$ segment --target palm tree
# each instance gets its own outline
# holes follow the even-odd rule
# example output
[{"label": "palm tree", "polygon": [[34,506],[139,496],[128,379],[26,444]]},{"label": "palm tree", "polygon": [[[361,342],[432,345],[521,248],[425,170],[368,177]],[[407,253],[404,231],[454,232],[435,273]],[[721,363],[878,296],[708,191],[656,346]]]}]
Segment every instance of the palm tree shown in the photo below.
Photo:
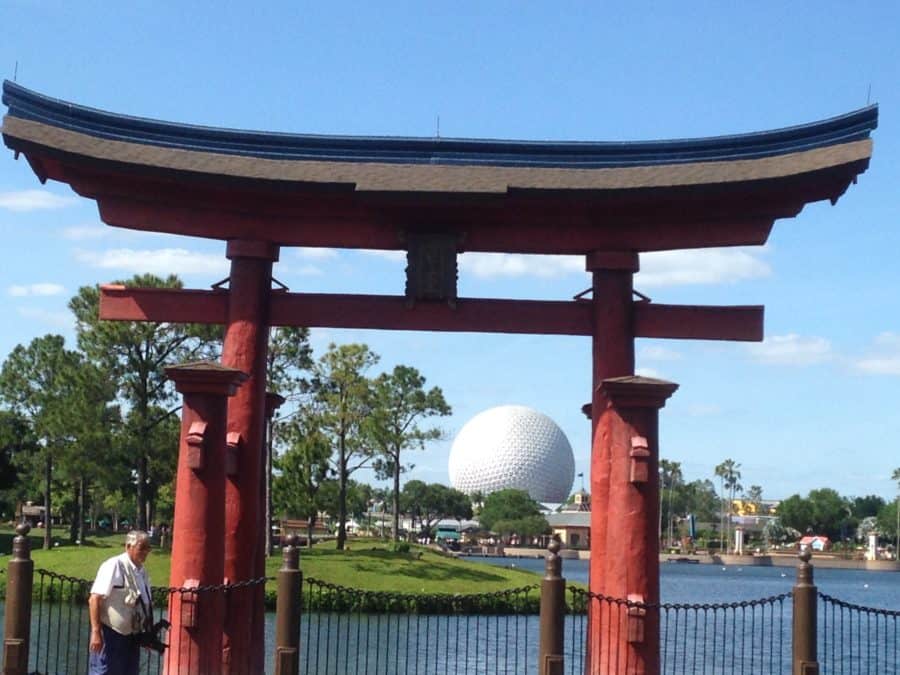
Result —
[{"label": "palm tree", "polygon": [[896,515],[897,523],[895,531],[895,559],[900,559],[900,466],[892,472],[892,480],[897,481],[898,490],[898,494],[896,502]]},{"label": "palm tree", "polygon": [[[730,541],[730,528],[731,514],[733,506],[734,495],[736,491],[743,488],[738,482],[741,477],[739,469],[741,465],[730,458],[715,467],[715,475],[720,478],[721,482],[722,502],[722,519],[724,522],[723,531],[724,537],[722,549],[727,550],[724,544]],[[725,501],[725,490],[728,489],[730,496],[726,506]]]},{"label": "palm tree", "polygon": [[[668,535],[668,544],[672,546],[673,530],[673,522],[672,503],[675,486],[681,482],[683,478],[680,463],[663,459],[659,461],[660,489],[660,507],[667,488],[669,493],[668,500],[668,509],[666,510]],[[660,508],[660,538],[662,538],[662,508]]]}]

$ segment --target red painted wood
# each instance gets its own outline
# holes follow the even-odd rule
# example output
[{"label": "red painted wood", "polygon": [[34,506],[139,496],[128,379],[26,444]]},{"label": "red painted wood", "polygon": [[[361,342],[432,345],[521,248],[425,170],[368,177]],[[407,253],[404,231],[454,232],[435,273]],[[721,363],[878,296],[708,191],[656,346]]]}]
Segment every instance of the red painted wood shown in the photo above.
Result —
[{"label": "red painted wood", "polygon": [[[224,530],[226,397],[231,395],[244,375],[237,372],[213,373],[175,368],[166,371],[183,395],[182,420],[177,471],[170,585],[184,588],[192,579],[196,586],[221,584],[224,572]],[[172,625],[169,635],[169,652],[172,656],[166,663],[178,664],[178,671],[215,675],[221,672],[222,642],[224,618],[224,596],[220,593],[204,593],[197,596],[174,594],[170,600],[169,615]],[[187,442],[193,425],[206,425],[200,448]],[[190,468],[189,457],[193,450],[199,456],[201,469]],[[193,613],[196,623],[189,620]]]},{"label": "red painted wood", "polygon": [[634,330],[637,337],[654,338],[696,339],[744,341],[762,341],[764,336],[764,306],[687,306],[637,302],[634,305]]},{"label": "red painted wood", "polygon": [[103,285],[100,289],[100,319],[117,320],[186,323],[226,324],[228,301],[228,292],[184,289],[128,288],[123,286]]},{"label": "red painted wood", "polygon": [[[674,384],[640,378],[629,378],[625,381],[605,380],[600,386],[606,405],[597,424],[610,456],[608,501],[609,511],[606,534],[607,546],[605,595],[651,604],[659,603],[659,543],[658,539],[659,497],[658,472],[659,445],[658,436],[658,410],[678,386]],[[629,617],[625,611],[615,610],[603,617],[613,627],[608,640],[602,644],[591,662],[591,672],[659,673],[659,613],[649,609],[640,616]],[[637,447],[645,447],[650,452],[636,460],[632,451]],[[632,467],[634,461],[644,463],[646,472],[635,472]],[[634,476],[639,473],[646,477],[646,482],[634,482]],[[640,641],[628,640],[636,634],[643,636]]]},{"label": "red painted wood", "polygon": [[[443,303],[418,303],[410,308],[404,296],[343,295],[337,294],[296,294],[276,292],[271,294],[271,325],[343,328],[377,328],[381,329],[577,335],[592,335],[592,305],[590,301],[543,301],[459,298],[455,308]],[[633,304],[634,333],[638,337],[759,341],[763,338],[763,306],[703,307],[637,302]],[[102,286],[100,316],[107,320],[121,320],[171,322],[226,323],[228,291],[144,289]]]},{"label": "red painted wood", "polygon": [[[500,220],[493,212],[460,214],[459,219],[438,227],[461,234],[461,249],[470,252],[499,252],[537,254],[582,254],[595,248],[624,248],[647,251],[724,246],[760,245],[766,242],[774,220],[772,216],[735,216],[723,221],[711,221],[701,213],[694,222],[676,222],[660,213],[656,219],[628,225],[619,221],[607,222],[599,217],[591,220],[575,218],[563,211],[542,218],[537,213],[513,222],[510,216]],[[199,210],[195,207],[124,199],[120,197],[99,197],[98,202],[101,218],[108,224],[125,228],[221,239],[263,236],[284,246],[295,246],[403,250],[402,230],[406,227],[417,229],[424,222],[434,222],[427,213],[418,213],[416,222],[403,223],[409,219],[376,212],[346,217],[339,213],[324,213],[317,217],[308,213],[288,214],[252,214],[225,210],[220,206]],[[793,208],[778,217],[795,215]]]},{"label": "red painted wood", "polygon": [[[606,408],[607,402],[600,388],[604,378],[632,375],[634,371],[634,349],[632,285],[633,274],[630,269],[594,269],[593,276],[592,358],[593,362],[592,401],[592,438],[590,479],[591,489],[591,555],[589,569],[589,587],[592,593],[614,596],[617,590],[624,589],[624,571],[621,565],[621,542],[610,542],[609,521],[621,516],[624,504],[614,502],[611,490],[612,454],[617,444],[617,429],[599,421],[604,417],[598,413]],[[607,625],[609,618],[597,604],[593,605],[588,617],[589,642],[586,657],[586,672],[601,672],[600,667],[609,645],[608,641],[598,644],[602,626]]]},{"label": "red painted wood", "polygon": [[[260,490],[265,416],[266,357],[268,327],[268,301],[270,293],[272,260],[277,257],[277,248],[271,247],[268,258],[252,257],[233,257],[231,266],[228,316],[222,358],[224,364],[251,374],[250,378],[228,405],[228,433],[239,433],[241,440],[237,457],[237,473],[227,479],[225,495],[225,577],[233,583],[253,579],[258,568],[257,558],[265,553],[259,549],[259,531],[264,527],[262,505],[263,495]],[[263,672],[260,665],[264,659],[263,616],[258,588],[251,587],[228,594],[223,650],[223,673]]]}]

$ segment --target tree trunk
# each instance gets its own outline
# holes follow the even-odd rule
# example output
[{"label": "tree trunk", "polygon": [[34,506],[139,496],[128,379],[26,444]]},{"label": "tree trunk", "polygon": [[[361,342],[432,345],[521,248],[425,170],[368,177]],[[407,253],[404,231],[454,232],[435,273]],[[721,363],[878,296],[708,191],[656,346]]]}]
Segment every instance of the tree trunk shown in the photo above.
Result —
[{"label": "tree trunk", "polygon": [[79,501],[80,497],[79,483],[75,481],[72,486],[73,492],[73,502],[69,535],[70,543],[74,544],[78,538],[78,524],[80,509]]},{"label": "tree trunk", "polygon": [[265,553],[266,557],[271,557],[273,552],[273,543],[272,528],[273,524],[272,509],[272,486],[273,464],[273,441],[274,419],[270,418],[268,422],[266,445],[265,497]]},{"label": "tree trunk", "polygon": [[52,485],[52,474],[53,462],[52,457],[48,452],[45,462],[45,484],[44,507],[44,539],[43,546],[44,550],[49,550],[52,546],[52,519],[51,515],[52,501],[51,495]]},{"label": "tree trunk", "polygon": [[85,529],[84,524],[87,505],[87,480],[82,476],[79,480],[79,515],[77,535],[78,535],[78,541],[83,543],[85,540]]},{"label": "tree trunk", "polygon": [[393,511],[392,526],[392,538],[394,542],[399,542],[399,529],[400,475],[399,450],[394,457],[393,485],[392,506]]},{"label": "tree trunk", "polygon": [[313,532],[315,523],[317,518],[314,514],[313,516],[307,519],[307,548],[311,549],[313,545]]},{"label": "tree trunk", "polygon": [[134,529],[143,530],[147,530],[147,515],[146,508],[147,502],[146,487],[148,468],[148,461],[146,456],[141,450],[141,455],[138,462],[137,491],[136,497],[137,505],[137,522]]},{"label": "tree trunk", "polygon": [[344,550],[346,541],[347,493],[347,485],[348,477],[346,469],[347,462],[342,441],[339,451],[340,452],[339,467],[339,516],[337,546],[337,550]]}]

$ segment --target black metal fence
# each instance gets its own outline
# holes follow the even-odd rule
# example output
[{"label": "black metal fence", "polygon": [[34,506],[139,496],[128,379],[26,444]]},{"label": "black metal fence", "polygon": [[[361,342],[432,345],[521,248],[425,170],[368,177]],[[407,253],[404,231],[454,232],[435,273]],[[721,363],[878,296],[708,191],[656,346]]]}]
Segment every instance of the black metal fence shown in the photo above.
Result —
[{"label": "black metal fence", "polygon": [[[900,675],[900,611],[854,605],[816,591],[808,555],[802,555],[794,592],[751,601],[720,604],[645,604],[593,594],[581,588],[565,589],[557,556],[548,556],[548,570],[541,587],[530,586],[499,593],[456,595],[444,594],[422,595],[359,591],[310,579],[300,580],[296,546],[287,546],[279,575],[278,618],[275,639],[275,673],[337,673],[393,674],[398,673],[582,673],[586,653],[605,654],[604,673],[627,672],[632,630],[658,632],[661,673],[763,673],[820,672],[826,674]],[[91,581],[31,568],[27,547],[20,541],[9,564],[4,636],[4,672],[20,675],[87,672],[90,623],[87,602]],[[155,621],[165,617],[169,608],[186,604],[170,601],[178,596],[242,592],[267,580],[260,579],[229,586],[154,589]],[[191,652],[142,652],[141,674],[188,672]],[[162,633],[162,643],[174,637]],[[588,614],[593,622],[588,636]]]},{"label": "black metal fence", "polygon": [[[88,672],[90,627],[88,604],[91,581],[38,569],[35,573],[34,599],[32,607],[30,652],[28,671],[29,675],[67,675],[71,673],[84,673]],[[266,582],[263,578],[238,584],[191,588],[158,587],[152,589],[153,603],[153,622],[172,618],[167,615],[171,599],[176,596],[189,596],[194,599],[207,594],[219,593],[227,597],[228,593]],[[157,675],[164,672],[181,673],[187,670],[178,660],[192,658],[189,650],[176,651],[167,649],[162,653],[148,647],[141,649],[140,674]],[[161,627],[155,637],[167,645],[170,641],[169,629]],[[175,605],[182,608],[190,604],[180,602]]]},{"label": "black metal fence", "polygon": [[869,675],[900,674],[900,611],[895,611],[861,606],[845,602],[820,592],[818,612],[818,631],[819,657],[823,673],[852,675],[863,674]]},{"label": "black metal fence", "polygon": [[420,595],[361,591],[306,578],[303,583],[301,629],[301,672],[325,675],[347,673],[376,674],[490,673],[519,674],[535,671],[539,628],[536,614],[539,597],[536,585],[495,593],[463,595],[440,594]]},{"label": "black metal fence", "polygon": [[629,672],[628,653],[617,649],[624,641],[624,633],[629,630],[629,617],[639,615],[644,620],[659,624],[660,646],[660,670],[664,673],[789,673],[791,668],[791,620],[790,593],[749,601],[718,604],[645,604],[594,594],[580,588],[570,588],[569,615],[566,620],[565,660],[567,673],[581,674],[588,646],[587,625],[589,612],[596,625],[592,626],[591,651],[604,654],[602,662],[608,673]]}]

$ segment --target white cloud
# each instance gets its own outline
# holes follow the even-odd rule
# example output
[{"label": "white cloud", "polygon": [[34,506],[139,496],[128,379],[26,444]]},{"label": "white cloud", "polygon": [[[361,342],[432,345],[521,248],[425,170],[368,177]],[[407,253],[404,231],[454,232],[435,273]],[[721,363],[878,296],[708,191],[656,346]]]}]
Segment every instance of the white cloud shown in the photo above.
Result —
[{"label": "white cloud", "polygon": [[510,254],[496,253],[464,253],[459,258],[459,265],[462,270],[472,273],[475,277],[484,279],[500,277],[517,277],[530,276],[542,278],[556,278],[578,273],[585,274],[583,257],[579,256]]},{"label": "white cloud", "polygon": [[635,374],[639,376],[658,379],[662,379],[660,372],[652,368],[643,367],[639,367],[635,369]]},{"label": "white cloud", "polygon": [[652,252],[641,254],[641,270],[635,277],[635,287],[646,288],[680,285],[735,283],[741,281],[767,277],[771,274],[771,266],[757,256],[762,249],[742,248],[729,249],[704,249]]},{"label": "white cloud", "polygon": [[74,197],[61,196],[45,190],[31,189],[27,190],[0,192],[0,208],[15,212],[26,212],[40,210],[58,209],[68,207],[78,203],[78,199]]},{"label": "white cloud", "polygon": [[108,237],[112,230],[108,226],[98,225],[83,225],[81,226],[73,226],[64,228],[62,232],[63,238],[74,241],[94,240]]},{"label": "white cloud", "polygon": [[65,289],[62,285],[51,283],[38,283],[27,285],[13,285],[8,288],[8,295],[15,297],[40,296],[49,296],[58,295],[64,293]]},{"label": "white cloud", "polygon": [[854,369],[862,374],[875,375],[900,375],[900,335],[890,332],[883,332],[873,340],[874,348],[869,354],[853,362]]},{"label": "white cloud", "polygon": [[802,336],[793,333],[785,335],[768,337],[762,343],[747,345],[746,349],[755,360],[763,363],[779,365],[807,366],[828,361],[835,357],[830,343],[826,338],[814,336]]},{"label": "white cloud", "polygon": [[[635,284],[643,288],[650,288],[679,285],[735,283],[741,281],[767,277],[771,274],[771,266],[759,257],[763,248],[733,248],[729,249],[706,249],[652,252],[641,255],[641,271],[636,275]],[[580,275],[586,277],[584,257],[579,255],[535,255],[473,252],[460,254],[459,268],[479,279],[533,277],[546,279]],[[406,260],[406,251],[362,250],[364,254],[401,262]]]},{"label": "white cloud", "polygon": [[680,360],[682,357],[681,353],[666,347],[655,345],[642,346],[638,353],[638,359],[657,361],[671,361]]},{"label": "white cloud", "polygon": [[102,251],[75,250],[75,257],[80,262],[97,268],[122,271],[133,274],[143,274],[147,273],[163,276],[174,274],[181,276],[196,275],[227,275],[229,271],[229,262],[223,255],[193,252],[179,248],[167,248],[143,250],[121,248]]},{"label": "white cloud", "polygon": [[25,318],[35,320],[52,326],[64,330],[73,328],[74,323],[74,318],[72,314],[68,312],[60,311],[55,312],[33,307],[19,307],[15,309],[19,315]]},{"label": "white cloud", "polygon": [[365,255],[376,257],[395,262],[405,262],[407,254],[405,250],[389,250],[367,249],[360,249],[359,252]]},{"label": "white cloud", "polygon": [[291,250],[300,258],[317,260],[330,259],[338,257],[338,253],[335,249],[329,248],[298,247]]}]

